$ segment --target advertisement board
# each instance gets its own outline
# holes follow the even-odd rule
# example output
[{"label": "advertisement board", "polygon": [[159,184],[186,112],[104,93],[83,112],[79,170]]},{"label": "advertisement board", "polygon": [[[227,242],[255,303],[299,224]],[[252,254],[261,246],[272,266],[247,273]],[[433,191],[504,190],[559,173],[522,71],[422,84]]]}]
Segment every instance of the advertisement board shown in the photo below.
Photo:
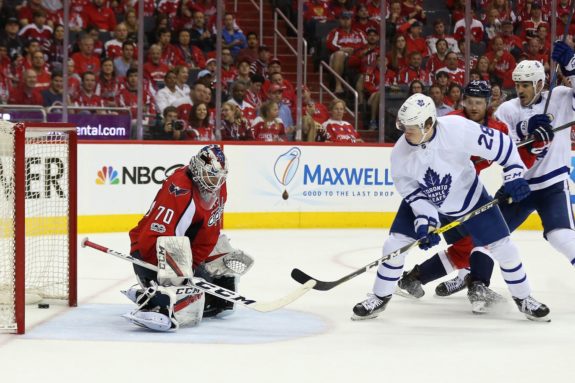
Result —
[{"label": "advertisement board", "polygon": [[[390,171],[390,147],[359,146],[227,145],[223,146],[230,166],[228,181],[228,200],[224,214],[224,228],[388,227],[390,226],[401,199],[394,187]],[[174,169],[185,164],[204,145],[175,143],[169,144],[103,144],[81,144],[78,153],[78,205],[80,231],[87,232],[109,231],[126,231],[133,227],[147,210],[162,182]],[[492,194],[501,184],[501,170],[495,165],[482,172],[481,180]],[[574,151],[570,176],[571,200],[575,205],[575,155]],[[530,218],[524,228],[539,229],[538,220]]]},{"label": "advertisement board", "polygon": [[[130,139],[131,125],[131,120],[130,115],[126,114],[109,115],[105,114],[86,114],[78,113],[78,114],[68,114],[68,121],[76,125],[78,137],[80,139],[103,140],[123,140]],[[58,113],[48,113],[47,118],[48,122],[60,122],[62,119],[62,115]]]}]

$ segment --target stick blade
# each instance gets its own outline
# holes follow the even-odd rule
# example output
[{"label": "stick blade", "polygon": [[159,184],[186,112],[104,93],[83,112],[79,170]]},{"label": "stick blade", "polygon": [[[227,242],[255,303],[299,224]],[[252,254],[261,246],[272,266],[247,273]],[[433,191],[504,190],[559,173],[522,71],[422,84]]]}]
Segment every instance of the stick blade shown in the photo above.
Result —
[{"label": "stick blade", "polygon": [[291,277],[296,281],[301,284],[305,284],[310,281],[314,281],[316,283],[313,287],[314,290],[322,291],[326,291],[331,289],[340,283],[328,282],[320,281],[310,276],[299,269],[294,268],[291,273]]},{"label": "stick blade", "polygon": [[258,311],[263,312],[269,312],[277,310],[291,303],[299,298],[310,290],[315,286],[316,282],[313,280],[309,280],[286,296],[278,300],[271,302],[258,302],[250,306],[252,308]]}]

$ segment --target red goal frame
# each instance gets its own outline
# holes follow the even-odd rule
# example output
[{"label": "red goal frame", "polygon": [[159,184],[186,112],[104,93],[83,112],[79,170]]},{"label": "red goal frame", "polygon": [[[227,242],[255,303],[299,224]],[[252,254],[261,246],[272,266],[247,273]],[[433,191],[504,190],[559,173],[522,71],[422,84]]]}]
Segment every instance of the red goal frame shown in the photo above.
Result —
[{"label": "red goal frame", "polygon": [[77,306],[77,141],[77,133],[74,125],[66,123],[45,123],[26,122],[15,124],[15,161],[14,165],[15,203],[15,298],[15,319],[17,327],[16,334],[25,334],[25,273],[26,259],[25,236],[25,215],[16,212],[26,212],[25,190],[26,180],[25,136],[26,130],[48,130],[56,128],[68,135],[68,157],[69,161],[68,168],[68,205],[69,212],[68,227],[68,293],[68,305],[72,307]]}]

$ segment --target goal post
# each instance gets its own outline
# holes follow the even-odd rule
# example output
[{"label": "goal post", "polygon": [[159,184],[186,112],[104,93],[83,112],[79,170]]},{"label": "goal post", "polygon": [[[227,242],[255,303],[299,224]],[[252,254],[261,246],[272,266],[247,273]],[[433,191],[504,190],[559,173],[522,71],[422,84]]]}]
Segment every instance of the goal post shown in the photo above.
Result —
[{"label": "goal post", "polygon": [[34,304],[46,299],[65,300],[69,306],[77,306],[77,180],[77,137],[74,125],[61,123],[15,123],[0,120],[0,331],[15,332],[21,334],[25,332],[26,304]]}]

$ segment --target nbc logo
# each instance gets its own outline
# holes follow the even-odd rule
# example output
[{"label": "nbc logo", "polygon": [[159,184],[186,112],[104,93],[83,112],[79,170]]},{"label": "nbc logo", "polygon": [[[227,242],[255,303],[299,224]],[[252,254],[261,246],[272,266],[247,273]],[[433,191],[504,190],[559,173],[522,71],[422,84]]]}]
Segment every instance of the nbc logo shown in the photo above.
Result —
[{"label": "nbc logo", "polygon": [[115,185],[120,183],[118,176],[118,171],[111,166],[103,166],[102,169],[97,172],[96,184],[103,185],[108,184]]}]

